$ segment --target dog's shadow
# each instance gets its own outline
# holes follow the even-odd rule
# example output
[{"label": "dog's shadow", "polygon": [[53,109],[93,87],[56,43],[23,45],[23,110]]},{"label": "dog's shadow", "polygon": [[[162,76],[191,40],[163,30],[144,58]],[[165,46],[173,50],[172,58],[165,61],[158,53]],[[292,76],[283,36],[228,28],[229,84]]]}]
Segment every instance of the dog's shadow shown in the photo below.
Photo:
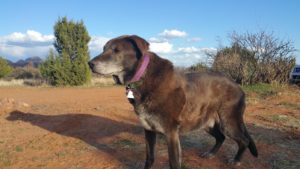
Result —
[{"label": "dog's shadow", "polygon": [[140,127],[135,125],[117,121],[103,117],[87,114],[73,114],[51,115],[45,115],[29,113],[26,113],[18,111],[12,111],[6,120],[13,121],[18,120],[31,123],[32,125],[37,126],[52,132],[62,135],[77,138],[85,142],[101,151],[111,155],[114,151],[113,156],[117,158],[117,160],[127,167],[134,168],[141,167],[142,164],[130,164],[125,154],[119,153],[119,155],[117,149],[100,140],[109,138],[122,133],[126,133],[143,136],[143,129]]}]

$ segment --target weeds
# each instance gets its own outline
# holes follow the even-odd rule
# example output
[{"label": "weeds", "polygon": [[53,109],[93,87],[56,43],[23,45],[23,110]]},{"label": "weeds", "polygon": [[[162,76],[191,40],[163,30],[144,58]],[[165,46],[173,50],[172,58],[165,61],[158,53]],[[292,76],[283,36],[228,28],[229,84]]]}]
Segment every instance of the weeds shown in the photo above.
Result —
[{"label": "weeds", "polygon": [[279,91],[280,87],[276,85],[261,83],[257,83],[259,84],[250,85],[246,85],[242,86],[242,88],[247,94],[250,93],[255,93],[257,94],[259,98],[264,99],[268,97],[276,95]]},{"label": "weeds", "polygon": [[122,140],[115,141],[113,144],[115,146],[120,147],[118,146],[126,148],[135,147],[137,144],[133,142],[130,140],[126,139],[122,139]]},{"label": "weeds", "polygon": [[62,158],[66,156],[66,153],[61,151],[60,152],[56,152],[55,154],[58,158]]},{"label": "weeds", "polygon": [[24,149],[20,146],[16,146],[15,149],[16,152],[22,152],[23,150]]},{"label": "weeds", "polygon": [[11,157],[9,152],[6,151],[2,152],[4,151],[0,151],[0,166],[2,166],[2,165],[7,167],[8,166],[12,165],[12,162]]},{"label": "weeds", "polygon": [[296,161],[292,159],[290,159],[285,155],[275,155],[275,157],[273,158],[275,158],[272,162],[272,169],[299,169],[300,167],[299,163]]},{"label": "weeds", "polygon": [[287,127],[300,128],[300,119],[296,118],[292,116],[276,114],[272,115],[264,116],[266,119],[272,122],[276,123],[280,123],[285,126]]},{"label": "weeds", "polygon": [[299,110],[300,109],[300,105],[295,103],[285,102],[280,102],[279,105],[285,107],[285,108],[294,109],[298,109]]}]

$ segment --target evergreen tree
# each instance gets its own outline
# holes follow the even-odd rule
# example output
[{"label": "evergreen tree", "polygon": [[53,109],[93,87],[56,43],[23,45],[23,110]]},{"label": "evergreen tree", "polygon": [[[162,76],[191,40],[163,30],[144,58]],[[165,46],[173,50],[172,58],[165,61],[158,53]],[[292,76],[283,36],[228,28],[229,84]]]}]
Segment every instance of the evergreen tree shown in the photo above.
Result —
[{"label": "evergreen tree", "polygon": [[13,68],[9,65],[7,61],[1,57],[0,58],[0,78],[2,78],[8,75],[12,72]]},{"label": "evergreen tree", "polygon": [[71,86],[82,85],[90,81],[91,75],[88,64],[89,59],[88,42],[90,41],[90,37],[84,25],[83,21],[77,22],[71,20],[69,21],[65,16],[57,21],[54,27],[54,34],[56,38],[54,44],[57,54],[53,51],[51,51],[46,61],[41,65],[40,69],[42,74],[51,84],[60,86],[71,85]]}]

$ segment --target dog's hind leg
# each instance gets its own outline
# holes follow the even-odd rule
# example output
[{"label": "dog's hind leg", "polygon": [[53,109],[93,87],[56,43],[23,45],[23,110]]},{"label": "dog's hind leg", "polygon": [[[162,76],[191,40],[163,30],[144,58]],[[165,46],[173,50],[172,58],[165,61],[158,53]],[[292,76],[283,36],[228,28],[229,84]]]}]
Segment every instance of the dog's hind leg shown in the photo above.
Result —
[{"label": "dog's hind leg", "polygon": [[252,139],[249,135],[246,128],[244,123],[242,122],[238,124],[236,124],[236,127],[233,127],[235,125],[230,125],[228,126],[232,126],[232,128],[228,130],[231,131],[228,133],[230,137],[236,141],[238,145],[238,151],[235,156],[233,160],[230,161],[230,164],[235,165],[239,165],[243,154],[246,149],[249,148],[253,156],[257,157],[258,155],[255,144]]},{"label": "dog's hind leg", "polygon": [[232,119],[232,120],[229,119],[226,123],[224,127],[226,135],[227,135],[231,138],[237,142],[238,146],[238,151],[235,156],[234,159],[229,161],[229,164],[234,165],[240,165],[240,162],[243,154],[247,147],[249,146],[250,140],[245,133],[246,133],[246,129],[244,124],[242,120],[241,121],[235,120]]},{"label": "dog's hind leg", "polygon": [[169,159],[170,169],[180,169],[181,167],[181,147],[179,137],[178,129],[174,129],[172,130],[166,134],[167,141],[168,147],[168,151]]},{"label": "dog's hind leg", "polygon": [[208,129],[207,132],[210,134],[215,138],[216,142],[213,148],[209,151],[202,154],[201,157],[206,158],[213,158],[217,152],[219,150],[225,139],[225,137],[223,133],[222,133],[220,129],[220,125],[217,123],[215,123],[215,125],[213,127]]},{"label": "dog's hind leg", "polygon": [[154,157],[156,140],[156,133],[153,131],[145,130],[146,147],[146,160],[144,169],[150,169],[152,166],[154,161]]}]

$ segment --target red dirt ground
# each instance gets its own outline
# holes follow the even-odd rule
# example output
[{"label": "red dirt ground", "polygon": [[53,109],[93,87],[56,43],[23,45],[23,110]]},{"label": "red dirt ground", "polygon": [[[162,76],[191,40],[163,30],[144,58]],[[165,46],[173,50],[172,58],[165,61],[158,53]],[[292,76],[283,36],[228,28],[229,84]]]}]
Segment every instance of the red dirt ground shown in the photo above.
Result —
[{"label": "red dirt ground", "polygon": [[[0,168],[15,169],[115,169],[123,168],[134,169],[142,169],[145,157],[145,150],[143,130],[139,124],[131,106],[127,101],[123,87],[81,88],[32,88],[20,87],[18,88],[0,88]],[[248,107],[245,113],[245,119],[247,126],[257,145],[259,153],[259,158],[254,158],[248,150],[244,155],[241,166],[236,168],[246,169],[250,168],[255,169],[283,168],[290,169],[300,168],[300,92],[298,88],[291,91],[285,91],[266,98],[259,98],[255,95],[248,95],[247,103]],[[232,168],[226,164],[228,159],[232,158],[237,150],[237,144],[228,138],[214,159],[200,159],[199,154],[209,150],[214,143],[214,138],[200,130],[181,135],[181,140],[183,152],[183,169],[227,169]],[[159,136],[156,152],[156,160],[153,169],[161,169],[168,168],[167,148],[163,136]]]}]

